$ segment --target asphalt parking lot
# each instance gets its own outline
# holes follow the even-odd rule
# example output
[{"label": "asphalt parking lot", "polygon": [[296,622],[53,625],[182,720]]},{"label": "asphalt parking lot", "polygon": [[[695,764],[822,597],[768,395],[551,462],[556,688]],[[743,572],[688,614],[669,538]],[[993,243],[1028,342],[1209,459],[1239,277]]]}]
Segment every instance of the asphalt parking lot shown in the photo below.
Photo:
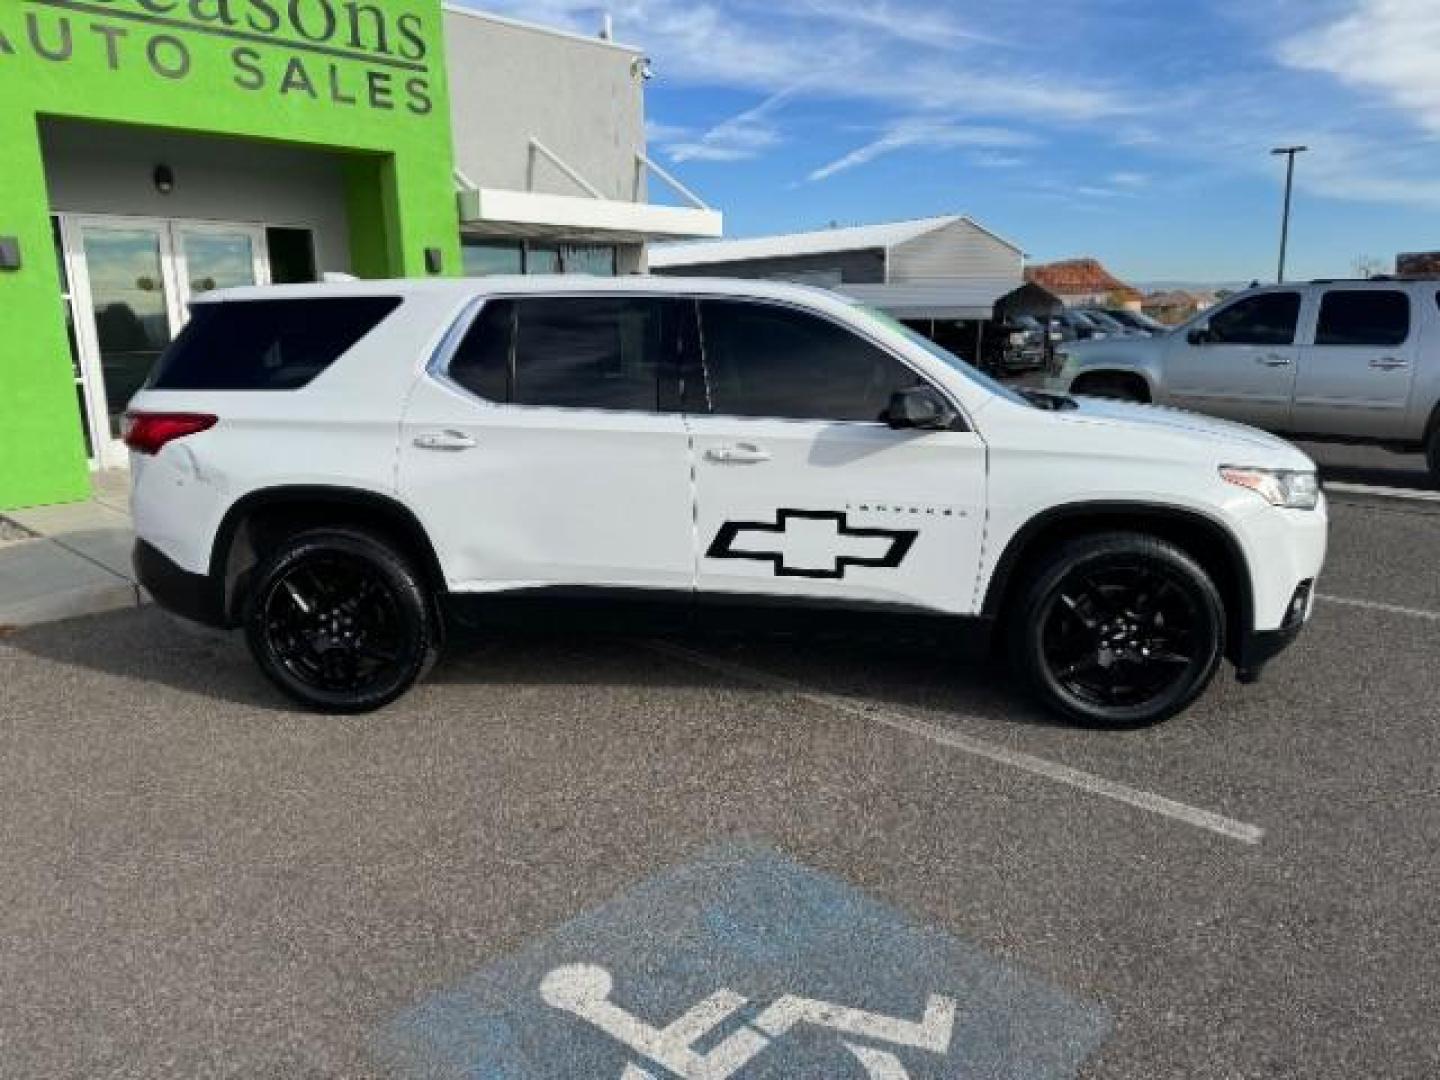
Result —
[{"label": "asphalt parking lot", "polygon": [[253,670],[241,645],[184,632],[150,609],[19,631],[0,641],[0,818],[5,832],[0,877],[0,1073],[16,1076],[615,1076],[1431,1077],[1440,1074],[1440,764],[1440,515],[1433,504],[1365,500],[1334,505],[1333,550],[1313,627],[1253,688],[1222,680],[1191,713],[1159,729],[1111,734],[1065,728],[1031,709],[991,667],[856,647],[543,639],[486,643],[447,658],[420,690],[382,714],[338,720],[292,712]]}]

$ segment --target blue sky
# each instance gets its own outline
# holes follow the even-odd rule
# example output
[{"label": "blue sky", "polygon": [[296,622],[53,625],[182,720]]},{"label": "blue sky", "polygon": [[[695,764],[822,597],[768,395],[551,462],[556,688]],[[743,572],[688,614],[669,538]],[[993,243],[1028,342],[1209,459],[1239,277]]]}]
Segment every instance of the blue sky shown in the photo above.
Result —
[{"label": "blue sky", "polygon": [[[1347,275],[1360,255],[1391,265],[1396,251],[1440,249],[1440,0],[810,0],[614,0],[616,38],[647,50],[657,77],[646,87],[652,153],[727,215],[727,234],[738,236],[956,212],[967,213],[1023,246],[1035,261],[1092,254],[1131,280],[1229,281],[1274,276],[1283,165],[1268,148],[1293,142],[1313,147],[1298,163],[1291,276]],[[588,33],[596,31],[606,6],[582,0],[473,0],[475,6]]]}]

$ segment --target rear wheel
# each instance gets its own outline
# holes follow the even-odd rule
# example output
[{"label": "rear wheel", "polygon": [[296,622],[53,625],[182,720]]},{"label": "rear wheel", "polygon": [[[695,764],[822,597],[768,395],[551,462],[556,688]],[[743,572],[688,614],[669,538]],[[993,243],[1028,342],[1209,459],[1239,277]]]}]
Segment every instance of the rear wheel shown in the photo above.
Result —
[{"label": "rear wheel", "polygon": [[1184,710],[1203,692],[1215,675],[1224,652],[1225,623],[1222,599],[1206,572],[1186,553],[1169,543],[1142,534],[1112,533],[1076,539],[1058,549],[1037,566],[1033,582],[1025,592],[1011,630],[1011,655],[1032,690],[1047,706],[1085,724],[1110,727],[1134,727],[1158,723]]},{"label": "rear wheel", "polygon": [[304,532],[284,542],[257,567],[246,601],[244,624],[250,650],[260,668],[286,695],[307,706],[324,712],[353,713],[374,710],[400,697],[424,672],[435,655],[437,640],[429,597],[419,577],[406,560],[383,541],[361,531],[337,528]]}]

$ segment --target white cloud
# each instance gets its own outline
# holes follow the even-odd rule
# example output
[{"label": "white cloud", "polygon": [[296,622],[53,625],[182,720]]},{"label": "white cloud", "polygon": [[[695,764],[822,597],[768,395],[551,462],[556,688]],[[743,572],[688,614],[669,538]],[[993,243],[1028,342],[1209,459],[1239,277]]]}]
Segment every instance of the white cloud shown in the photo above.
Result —
[{"label": "white cloud", "polygon": [[1411,114],[1417,123],[1432,133],[1440,134],[1440,3],[1435,0],[1350,0],[1350,11],[1337,19],[1289,38],[1279,49],[1280,60],[1293,68],[1328,73],[1348,86],[1380,92],[1392,103]]},{"label": "white cloud", "polygon": [[968,146],[972,147],[1009,148],[1034,145],[1037,139],[1025,133],[994,127],[956,124],[922,118],[909,118],[896,124],[878,138],[811,172],[807,178],[811,182],[822,181],[898,151],[917,148],[931,150]]},{"label": "white cloud", "polygon": [[[824,100],[874,103],[905,112],[939,111],[1065,122],[1123,116],[1135,112],[1132,100],[1095,80],[1065,77],[1039,53],[979,43],[981,36],[946,13],[943,6],[899,5],[879,0],[624,0],[613,7],[618,39],[646,49],[662,82],[749,90],[766,95],[801,86],[807,96]],[[476,0],[476,6],[594,33],[601,8],[590,0]]]},{"label": "white cloud", "polygon": [[670,158],[677,163],[692,160],[725,162],[751,159],[782,142],[782,138],[772,119],[772,115],[795,92],[787,90],[770,96],[758,105],[719,123],[703,133],[698,139],[673,142],[669,149]]},{"label": "white cloud", "polygon": [[1000,44],[1000,39],[962,23],[931,7],[899,5],[879,0],[837,0],[781,0],[780,9],[870,31],[876,31],[886,36],[928,47],[973,43],[992,45]]},{"label": "white cloud", "polygon": [[1136,189],[1147,187],[1150,183],[1152,178],[1146,173],[1122,170],[1111,173],[1107,178],[1107,183],[1119,188]]},{"label": "white cloud", "polygon": [[993,169],[1007,169],[1020,167],[1026,164],[1026,159],[1017,155],[998,152],[982,152],[971,155],[969,159],[970,163],[980,168]]},{"label": "white cloud", "polygon": [[690,128],[679,125],[673,125],[653,120],[647,119],[645,124],[646,142],[657,145],[670,145],[690,138],[694,135]]}]

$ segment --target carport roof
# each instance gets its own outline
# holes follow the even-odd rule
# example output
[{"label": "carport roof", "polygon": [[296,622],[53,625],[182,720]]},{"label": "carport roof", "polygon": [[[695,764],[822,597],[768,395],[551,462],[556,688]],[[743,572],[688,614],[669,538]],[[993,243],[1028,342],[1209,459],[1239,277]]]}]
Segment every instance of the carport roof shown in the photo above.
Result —
[{"label": "carport roof", "polygon": [[1020,252],[1018,248],[963,214],[904,221],[730,240],[718,240],[655,245],[649,251],[649,265],[656,269],[877,249],[888,249],[958,222],[965,222]]},{"label": "carport roof", "polygon": [[[916,319],[989,320],[994,317],[996,303],[1022,288],[1036,288],[1019,279],[936,280],[881,284],[849,284],[836,287],[836,291],[864,304],[884,311],[899,319]],[[1056,297],[1055,306],[1061,306]]]}]

